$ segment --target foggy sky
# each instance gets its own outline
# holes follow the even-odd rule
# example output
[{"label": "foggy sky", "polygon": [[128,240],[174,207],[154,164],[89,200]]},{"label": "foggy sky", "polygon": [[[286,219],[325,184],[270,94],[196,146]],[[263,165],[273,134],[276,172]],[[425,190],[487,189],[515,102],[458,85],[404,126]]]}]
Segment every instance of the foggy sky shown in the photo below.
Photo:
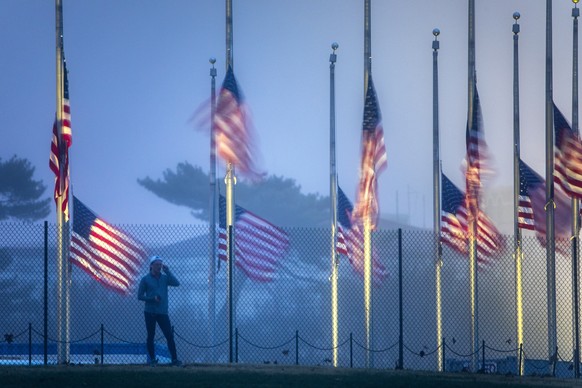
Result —
[{"label": "foggy sky", "polygon": [[[217,88],[225,74],[225,1],[208,0],[94,0],[80,1],[64,0],[64,44],[69,74],[73,145],[70,150],[72,183],[75,195],[111,223],[196,223],[189,210],[167,203],[137,184],[137,178],[160,178],[163,171],[185,161],[209,171],[209,136],[194,129],[189,119],[210,94],[209,58],[217,57]],[[253,114],[261,155],[261,166],[269,173],[296,179],[304,193],[329,194],[329,58],[331,42],[338,42],[336,73],[336,134],[339,184],[353,201],[358,179],[364,89],[363,85],[364,1],[357,0],[233,0],[234,72]],[[372,1],[372,71],[382,113],[389,167],[379,178],[381,213],[406,213],[409,209],[413,225],[432,226],[432,30],[439,27],[440,147],[443,170],[457,185],[464,187],[460,165],[465,153],[465,131],[467,112],[467,0]],[[545,0],[476,0],[476,67],[487,141],[499,172],[487,191],[512,188],[513,83],[513,12],[520,11],[521,157],[544,177],[545,139]],[[4,50],[0,60],[0,122],[4,124],[0,156],[5,161],[15,154],[30,160],[36,168],[35,178],[43,180],[50,196],[54,178],[47,165],[55,107],[55,2],[34,0],[3,0],[0,4],[0,46]],[[571,118],[572,72],[572,2],[553,1],[553,98],[567,118]],[[55,223],[54,207],[48,220]]]}]

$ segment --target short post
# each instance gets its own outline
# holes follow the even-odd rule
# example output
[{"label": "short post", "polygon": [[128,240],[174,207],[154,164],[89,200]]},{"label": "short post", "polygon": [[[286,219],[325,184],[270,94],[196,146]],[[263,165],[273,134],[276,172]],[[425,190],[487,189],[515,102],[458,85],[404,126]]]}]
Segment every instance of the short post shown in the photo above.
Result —
[{"label": "short post", "polygon": [[485,342],[486,341],[482,340],[482,372],[485,373]]},{"label": "short post", "polygon": [[296,330],[295,341],[295,353],[296,359],[295,364],[298,365],[299,365],[299,339],[298,330]]},{"label": "short post", "polygon": [[518,371],[518,376],[522,376],[523,371],[522,370],[522,365],[523,349],[523,345],[524,344],[520,343],[519,348],[519,354]]},{"label": "short post", "polygon": [[29,367],[32,363],[32,325],[30,322],[29,325],[28,331],[29,337]]},{"label": "short post", "polygon": [[555,377],[556,375],[556,367],[558,356],[558,348],[556,345],[556,349],[554,354],[552,358],[552,377]]},{"label": "short post", "polygon": [[239,363],[238,362],[239,357],[238,359],[239,346],[238,339],[239,339],[238,328],[236,328],[235,331],[235,363]]},{"label": "short post", "polygon": [[445,353],[446,347],[446,341],[444,336],[442,339],[442,354],[443,366],[442,371],[445,372],[446,370],[446,360],[445,356],[446,352]]},{"label": "short post", "polygon": [[353,368],[353,335],[350,331],[350,337],[349,341],[350,345],[350,368]]},{"label": "short post", "polygon": [[100,330],[101,340],[101,347],[100,351],[101,359],[101,365],[105,364],[104,363],[104,324],[101,324]]}]

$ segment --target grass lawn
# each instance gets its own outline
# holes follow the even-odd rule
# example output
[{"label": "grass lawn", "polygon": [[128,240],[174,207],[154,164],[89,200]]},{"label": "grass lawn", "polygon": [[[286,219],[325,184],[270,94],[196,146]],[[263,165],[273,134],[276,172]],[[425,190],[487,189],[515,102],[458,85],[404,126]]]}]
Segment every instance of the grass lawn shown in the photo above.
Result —
[{"label": "grass lawn", "polygon": [[162,366],[152,367],[139,365],[125,366],[72,365],[68,366],[34,366],[0,367],[0,388],[41,387],[45,388],[90,387],[120,388],[149,387],[169,388],[178,387],[378,387],[564,387],[582,387],[582,381],[544,377],[532,377],[520,378],[513,376],[489,375],[458,373],[460,374],[408,371],[353,369],[320,367],[261,365],[187,365],[183,367],[174,367]]}]

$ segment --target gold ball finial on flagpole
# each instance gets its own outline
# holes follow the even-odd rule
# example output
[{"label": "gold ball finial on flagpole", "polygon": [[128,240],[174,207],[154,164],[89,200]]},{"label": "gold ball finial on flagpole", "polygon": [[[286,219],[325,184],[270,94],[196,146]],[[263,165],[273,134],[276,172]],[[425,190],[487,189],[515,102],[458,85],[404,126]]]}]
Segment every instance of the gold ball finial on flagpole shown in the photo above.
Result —
[{"label": "gold ball finial on flagpole", "polygon": [[520,16],[520,13],[516,11],[516,12],[513,13],[513,17],[516,21],[519,20]]},{"label": "gold ball finial on flagpole", "polygon": [[334,50],[332,51],[336,51],[339,47],[339,44],[337,42],[333,42],[331,46],[331,48]]},{"label": "gold ball finial on flagpole", "polygon": [[440,35],[440,30],[438,28],[434,28],[432,32],[435,37],[435,38]]},{"label": "gold ball finial on flagpole", "polygon": [[578,0],[572,0],[573,3],[576,4],[580,1]]}]

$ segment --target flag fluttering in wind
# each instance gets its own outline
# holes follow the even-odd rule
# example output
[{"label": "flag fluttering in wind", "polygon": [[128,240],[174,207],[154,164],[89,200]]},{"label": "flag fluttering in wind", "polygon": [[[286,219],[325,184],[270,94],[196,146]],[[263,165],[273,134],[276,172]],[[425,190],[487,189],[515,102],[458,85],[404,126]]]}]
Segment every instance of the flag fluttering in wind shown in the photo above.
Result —
[{"label": "flag fluttering in wind", "polygon": [[467,152],[465,164],[466,192],[469,216],[473,213],[478,214],[479,200],[483,179],[491,175],[492,171],[489,166],[490,160],[487,145],[484,138],[483,119],[479,96],[475,84],[473,100],[473,112],[472,123],[467,122],[466,135],[466,146]]},{"label": "flag fluttering in wind", "polygon": [[554,107],[555,155],[555,159],[554,182],[562,188],[564,192],[570,196],[577,198],[582,198],[582,143],[579,138],[578,134],[573,131],[565,118],[554,103]]},{"label": "flag fluttering in wind", "polygon": [[[236,206],[234,223],[235,231],[235,265],[250,278],[259,282],[271,282],[277,278],[277,267],[289,250],[289,236],[285,231],[262,218],[239,206]],[[219,202],[219,222],[218,255],[219,259],[226,262],[227,258],[226,200],[224,196],[220,195]]]},{"label": "flag fluttering in wind", "polygon": [[254,140],[252,132],[252,127],[249,120],[249,113],[231,67],[229,65],[224,81],[220,90],[213,122],[213,129],[215,136],[218,156],[226,163],[232,163],[240,174],[253,179],[259,178],[262,175],[258,171],[255,165],[256,151],[254,148]]},{"label": "flag fluttering in wind", "polygon": [[352,214],[352,219],[360,223],[366,219],[370,220],[372,228],[376,226],[379,210],[377,187],[377,176],[387,168],[387,158],[383,130],[381,122],[381,114],[376,93],[371,76],[369,75],[365,101],[363,124],[360,175],[360,179],[358,191],[358,196],[355,208]]},{"label": "flag fluttering in wind", "polygon": [[[364,271],[364,238],[362,228],[357,224],[351,222],[353,207],[351,203],[343,191],[338,186],[338,211],[337,242],[336,249],[337,253],[347,256],[352,267],[359,275],[363,277]],[[379,260],[379,256],[375,249],[372,253],[373,270],[372,271],[373,283],[378,286],[388,277],[388,272],[385,266]]]},{"label": "flag fluttering in wind", "polygon": [[[462,254],[468,254],[468,216],[467,203],[468,199],[464,193],[452,183],[449,178],[442,174],[442,197],[441,230],[441,241]],[[491,220],[478,208],[476,237],[477,245],[477,259],[479,268],[484,269],[492,264],[492,258],[503,248],[503,239]]]},{"label": "flag fluttering in wind", "polygon": [[[524,162],[521,159],[519,163],[520,173],[520,189],[518,215],[518,226],[523,229],[534,230],[538,239],[544,248],[547,244],[546,235],[546,193],[545,180]],[[556,241],[568,241],[571,235],[571,217],[572,211],[571,202],[561,188],[561,186],[556,186],[554,192],[554,201],[556,206],[554,211],[555,223],[555,237]],[[564,243],[562,244],[556,244],[556,250],[563,254],[569,254],[569,244]]]},{"label": "flag fluttering in wind", "polygon": [[55,118],[52,131],[52,137],[49,160],[49,166],[55,175],[54,198],[58,205],[58,199],[62,197],[62,208],[57,210],[63,213],[66,221],[69,220],[69,161],[68,149],[72,144],[72,132],[71,127],[67,69],[66,68],[66,62],[63,62],[64,76],[63,96],[62,107],[63,108],[62,117],[61,138],[58,137],[57,119]]},{"label": "flag fluttering in wind", "polygon": [[73,196],[73,231],[71,239],[70,254],[70,261],[76,265],[107,288],[122,294],[129,294],[135,286],[137,278],[145,261],[146,253],[142,245],[128,234],[121,230],[112,226],[95,214],[77,198]]}]

